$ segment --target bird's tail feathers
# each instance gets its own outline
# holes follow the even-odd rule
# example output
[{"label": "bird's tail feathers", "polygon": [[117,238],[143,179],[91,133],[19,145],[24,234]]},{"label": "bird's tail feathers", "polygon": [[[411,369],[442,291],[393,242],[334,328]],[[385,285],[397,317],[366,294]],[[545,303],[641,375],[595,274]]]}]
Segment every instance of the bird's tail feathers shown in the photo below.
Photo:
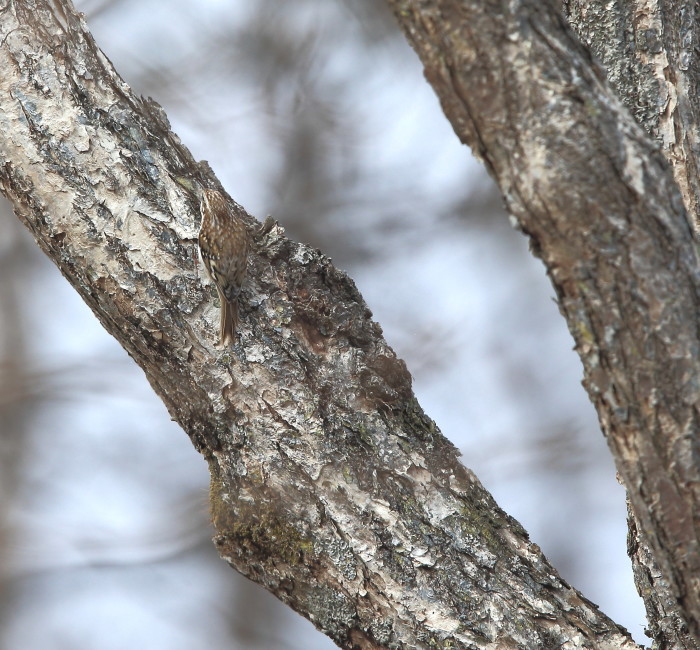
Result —
[{"label": "bird's tail feathers", "polygon": [[236,299],[230,302],[226,300],[223,296],[220,296],[221,300],[220,327],[220,343],[225,346],[233,344],[238,320],[238,303]]}]

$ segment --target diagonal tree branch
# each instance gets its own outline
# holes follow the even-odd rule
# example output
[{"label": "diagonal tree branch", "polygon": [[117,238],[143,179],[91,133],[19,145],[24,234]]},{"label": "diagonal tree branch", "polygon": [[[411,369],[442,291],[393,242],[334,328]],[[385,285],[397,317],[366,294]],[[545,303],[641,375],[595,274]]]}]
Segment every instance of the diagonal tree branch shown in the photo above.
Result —
[{"label": "diagonal tree branch", "polygon": [[700,472],[696,444],[699,423],[700,385],[698,379],[700,296],[695,240],[669,166],[604,81],[602,73],[566,27],[554,1],[478,2],[447,0],[389,0],[425,67],[425,72],[458,136],[481,156],[501,188],[508,207],[546,265],[584,365],[586,387],[597,411],[636,515],[647,536],[654,557],[689,630],[689,644],[700,643]]}]

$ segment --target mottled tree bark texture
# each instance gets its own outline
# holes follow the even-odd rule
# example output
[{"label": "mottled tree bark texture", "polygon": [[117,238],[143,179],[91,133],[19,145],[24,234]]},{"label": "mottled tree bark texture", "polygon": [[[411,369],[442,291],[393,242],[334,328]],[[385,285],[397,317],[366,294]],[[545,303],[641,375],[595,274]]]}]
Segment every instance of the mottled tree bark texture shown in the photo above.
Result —
[{"label": "mottled tree bark texture", "polygon": [[[670,1],[659,3],[639,2],[613,2],[570,0],[565,4],[566,16],[572,28],[604,67],[608,80],[633,116],[660,147],[671,165],[685,204],[697,231],[700,221],[698,200],[700,196],[698,113],[700,109],[700,90],[699,85],[697,3]],[[687,616],[697,621],[697,609],[692,613],[678,606],[678,586],[660,571],[644,529],[630,508],[629,554],[632,559],[636,585],[647,607],[650,634],[661,648],[698,648],[688,631]],[[697,528],[697,508],[693,525]],[[697,626],[693,633],[697,641]],[[696,428],[691,436],[698,436]]]},{"label": "mottled tree bark texture", "polygon": [[[237,570],[266,587],[345,648],[634,648],[628,634],[564,582],[517,522],[501,511],[412,397],[410,373],[387,345],[352,281],[319,252],[286,239],[279,226],[258,236],[242,300],[238,342],[230,350],[216,347],[217,311],[211,288],[200,280],[191,260],[198,225],[196,207],[172,177],[207,173],[172,133],[162,109],[152,101],[135,97],[94,43],[81,17],[63,0],[0,1],[0,187],[45,252],[144,371],[156,391],[210,465],[212,514],[219,553]],[[689,647],[698,632],[697,447],[698,276],[691,231],[671,167],[620,102],[550,2],[394,1],[392,6],[422,60],[456,132],[483,159],[501,187],[508,206],[546,264],[585,365],[585,380],[625,483],[657,581],[665,581],[671,602],[649,611],[674,616],[677,647]],[[663,643],[668,628],[651,624]]]},{"label": "mottled tree bark texture", "polygon": [[565,24],[559,3],[549,0],[523,1],[390,0],[457,135],[481,157],[501,188],[507,206],[546,265],[584,366],[587,387],[628,493],[633,517],[629,546],[637,561],[635,572],[648,609],[651,631],[660,648],[697,647],[700,636],[700,478],[698,432],[700,395],[698,323],[699,305],[697,250],[691,223],[697,214],[698,191],[697,158],[698,119],[696,2],[565,2],[563,8],[574,27],[607,68],[610,78]]}]

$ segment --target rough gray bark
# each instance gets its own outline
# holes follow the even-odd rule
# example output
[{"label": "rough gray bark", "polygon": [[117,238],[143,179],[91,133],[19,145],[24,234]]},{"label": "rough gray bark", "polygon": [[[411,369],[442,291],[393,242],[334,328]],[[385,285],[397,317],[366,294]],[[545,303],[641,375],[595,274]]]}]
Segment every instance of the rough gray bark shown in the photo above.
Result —
[{"label": "rough gray bark", "polygon": [[700,164],[698,160],[700,149],[700,83],[697,58],[700,36],[700,24],[698,20],[698,3],[685,0],[666,0],[662,2],[635,1],[567,0],[564,4],[564,12],[574,31],[604,66],[609,81],[625,105],[639,123],[658,143],[671,165],[687,209],[695,224],[700,227],[699,199],[700,195]]},{"label": "rough gray bark", "polygon": [[[573,30],[603,65],[610,83],[637,121],[657,143],[671,164],[686,207],[697,229],[700,225],[698,210],[700,176],[698,172],[698,146],[700,99],[697,58],[698,38],[697,3],[670,1],[658,3],[637,0],[633,2],[611,2],[569,0],[564,7],[565,15]],[[678,607],[671,587],[657,566],[645,535],[630,509],[629,553],[632,558],[636,584],[649,614],[649,634],[660,648],[699,648],[689,637],[683,614]]]},{"label": "rough gray bark", "polygon": [[[586,387],[594,403],[658,574],[671,603],[647,610],[650,617],[672,608],[681,629],[667,638],[653,625],[660,647],[694,647],[700,640],[700,470],[697,447],[700,397],[698,374],[700,295],[696,246],[681,196],[670,167],[608,85],[601,70],[567,28],[554,1],[389,0],[425,67],[425,72],[458,136],[481,156],[503,192],[507,207],[530,238],[535,252],[544,260],[584,365]],[[638,107],[637,116],[650,132],[661,137],[691,211],[696,212],[697,196],[695,108],[690,100],[696,71],[695,35],[688,22],[696,3],[671,3],[660,13],[655,3],[644,3],[649,11],[635,13],[636,20],[667,21],[665,43],[677,69],[643,59],[659,49],[630,45],[628,25],[620,28],[613,17],[596,42],[615,79],[628,78],[627,104]],[[577,7],[581,21],[622,3],[568,3]],[[658,78],[660,65],[666,75],[663,85]]]}]

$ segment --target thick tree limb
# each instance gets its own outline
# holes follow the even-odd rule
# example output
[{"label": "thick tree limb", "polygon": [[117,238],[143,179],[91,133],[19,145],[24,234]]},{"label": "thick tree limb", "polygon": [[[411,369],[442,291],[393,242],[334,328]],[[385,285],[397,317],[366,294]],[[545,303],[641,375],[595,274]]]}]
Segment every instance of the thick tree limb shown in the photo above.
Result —
[{"label": "thick tree limb", "polygon": [[66,1],[4,2],[0,8],[0,185],[40,244],[109,330],[146,372],[150,382],[209,463],[212,476],[211,499],[218,551],[238,570],[257,581],[307,617],[343,647],[502,647],[633,648],[628,635],[561,580],[520,526],[499,509],[472,474],[457,462],[455,450],[423,413],[411,393],[409,373],[387,345],[352,282],[317,251],[289,242],[277,227],[258,240],[260,251],[251,262],[238,345],[224,352],[214,347],[216,314],[210,289],[203,287],[190,262],[196,213],[169,174],[202,173],[171,131],[159,106],[135,97],[94,44],[81,18]]},{"label": "thick tree limb", "polygon": [[[676,0],[652,4],[642,0],[630,2],[613,2],[568,0],[564,5],[566,18],[578,36],[604,65],[610,83],[637,121],[659,145],[671,165],[688,211],[697,229],[700,225],[697,201],[700,196],[698,152],[700,98],[697,59],[699,32],[696,3]],[[649,613],[650,634],[659,648],[699,648],[688,636],[687,627],[672,590],[657,566],[642,527],[638,524],[630,508],[629,550],[637,586]]]},{"label": "thick tree limb", "polygon": [[[648,539],[651,552],[687,626],[690,644],[700,642],[700,469],[697,444],[700,419],[699,343],[700,287],[695,244],[679,192],[668,165],[609,88],[592,59],[566,28],[554,1],[389,0],[425,67],[425,72],[458,136],[481,156],[501,188],[508,208],[531,239],[535,252],[544,260],[584,365],[586,387],[596,407],[634,511]],[[689,181],[684,191],[696,192]]]},{"label": "thick tree limb", "polygon": [[700,154],[700,69],[697,64],[700,41],[700,27],[697,3],[686,0],[669,0],[651,3],[646,0],[614,0],[567,0],[564,4],[566,17],[578,36],[604,65],[610,83],[637,121],[658,143],[671,165],[687,209],[696,227],[700,228],[700,162],[697,158]]}]

